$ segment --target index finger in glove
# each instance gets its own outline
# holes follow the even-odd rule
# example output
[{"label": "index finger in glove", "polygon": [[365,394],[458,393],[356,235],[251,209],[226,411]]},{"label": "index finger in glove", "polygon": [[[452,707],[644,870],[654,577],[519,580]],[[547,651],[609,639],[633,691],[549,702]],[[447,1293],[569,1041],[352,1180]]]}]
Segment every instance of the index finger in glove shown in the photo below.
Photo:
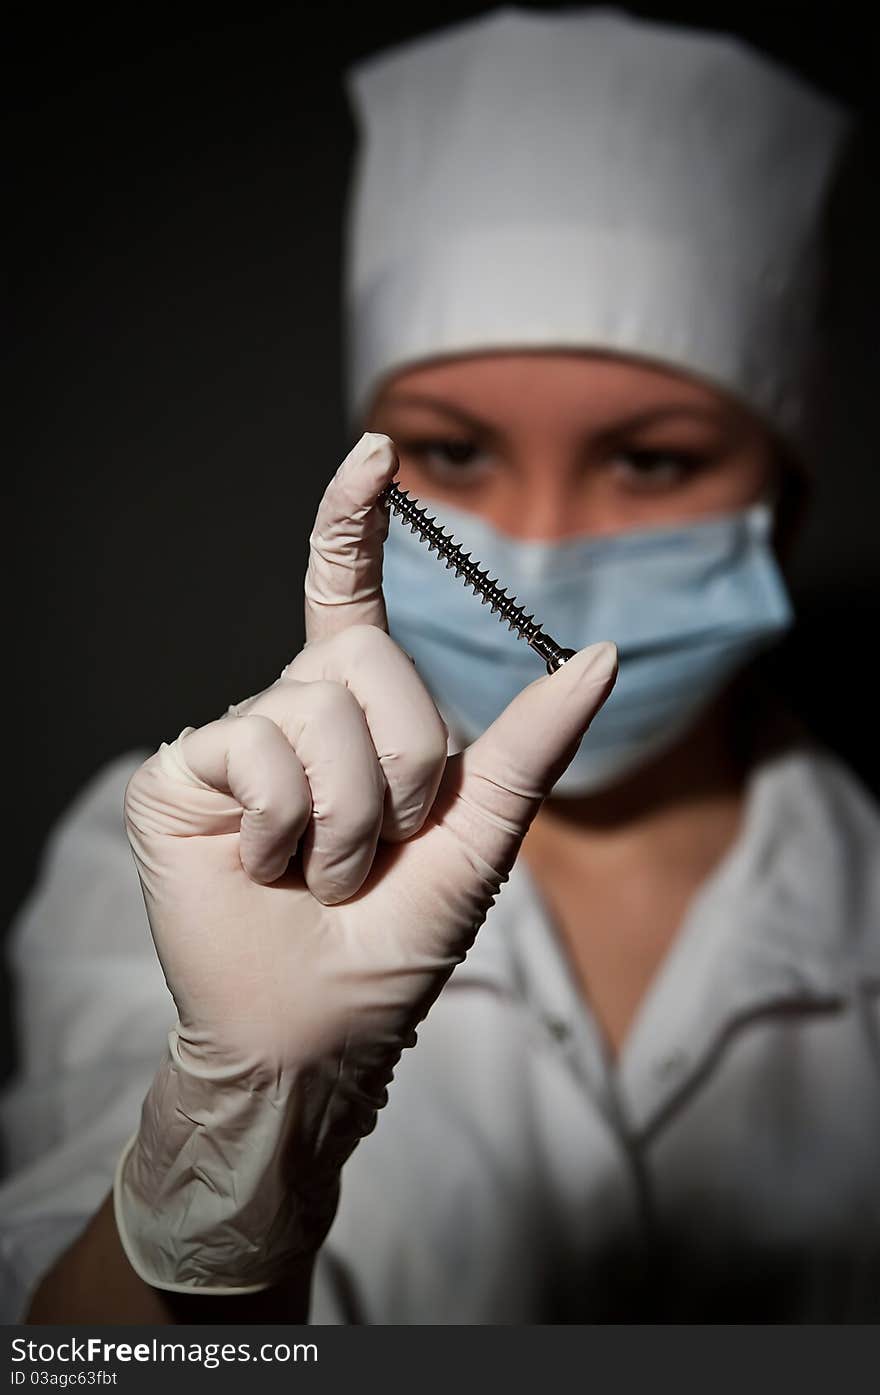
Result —
[{"label": "index finger in glove", "polygon": [[376,500],[380,492],[393,479],[398,463],[392,441],[381,433],[365,433],[337,470],[321,501],[310,540],[310,553],[305,584],[305,625],[307,642],[327,637],[355,624],[370,625],[387,630],[387,620],[381,587],[383,546],[388,526],[388,513]]}]

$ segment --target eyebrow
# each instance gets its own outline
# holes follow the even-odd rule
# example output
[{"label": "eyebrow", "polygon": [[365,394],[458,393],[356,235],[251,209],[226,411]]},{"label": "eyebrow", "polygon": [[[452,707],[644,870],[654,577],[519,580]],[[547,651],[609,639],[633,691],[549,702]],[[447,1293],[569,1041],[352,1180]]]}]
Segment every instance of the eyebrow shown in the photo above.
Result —
[{"label": "eyebrow", "polygon": [[[726,419],[722,411],[717,408],[695,404],[678,404],[664,407],[648,408],[618,422],[599,433],[601,437],[615,436],[629,430],[675,416],[697,417],[715,424],[723,424]],[[461,422],[475,432],[498,433],[498,428],[444,399],[418,394],[393,394],[386,397],[385,405],[389,407],[400,406],[424,407],[442,412]]]},{"label": "eyebrow", "polygon": [[425,407],[442,412],[460,421],[473,430],[487,433],[497,430],[490,424],[445,400],[417,394],[398,394],[387,397],[384,405],[388,407],[401,406]]}]

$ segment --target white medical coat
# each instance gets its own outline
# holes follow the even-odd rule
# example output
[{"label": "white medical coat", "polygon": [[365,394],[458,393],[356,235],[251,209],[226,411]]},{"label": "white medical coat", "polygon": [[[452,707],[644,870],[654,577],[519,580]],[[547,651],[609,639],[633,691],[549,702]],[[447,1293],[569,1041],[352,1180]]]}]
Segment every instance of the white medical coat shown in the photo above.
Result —
[{"label": "white medical coat", "polygon": [[[311,1313],[313,1323],[545,1323],[607,1321],[876,1321],[880,1316],[880,817],[859,783],[828,752],[806,747],[765,763],[751,778],[741,836],[697,895],[616,1062],[612,1064],[526,867],[517,865],[465,962],[458,967],[398,1067],[387,1107],[345,1166],[340,1207],[317,1266]],[[10,1173],[0,1192],[0,1317],[19,1320],[38,1279],[83,1227],[111,1186],[116,1156],[133,1129],[175,1013],[155,956],[121,815],[124,786],[143,753],[119,759],[97,775],[57,826],[48,844],[41,879],[14,926],[11,953],[17,987],[21,1068],[0,1109]]]}]

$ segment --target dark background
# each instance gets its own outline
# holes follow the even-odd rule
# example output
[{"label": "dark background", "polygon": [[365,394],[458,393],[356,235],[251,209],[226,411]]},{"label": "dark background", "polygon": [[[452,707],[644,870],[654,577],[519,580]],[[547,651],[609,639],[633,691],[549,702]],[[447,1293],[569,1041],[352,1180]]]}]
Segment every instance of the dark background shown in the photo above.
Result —
[{"label": "dark background", "polygon": [[[10,505],[5,512],[7,689],[13,705],[5,726],[6,854],[0,909],[3,925],[32,883],[45,833],[84,780],[109,758],[134,747],[151,748],[271,682],[301,642],[301,589],[307,537],[322,487],[350,445],[342,409],[339,275],[342,216],[353,131],[340,80],[346,64],[390,43],[492,7],[478,4],[423,3],[401,16],[390,6],[249,4],[239,17],[158,8],[20,10],[6,81],[13,176],[9,357],[4,378],[11,395]],[[783,676],[822,738],[837,749],[875,790],[880,789],[875,668],[880,567],[875,538],[880,501],[880,467],[871,418],[876,381],[872,310],[853,356],[854,398],[827,470],[793,581],[802,622],[781,656]],[[876,134],[878,63],[855,6],[806,8],[635,4],[633,13],[740,33],[861,113],[869,134]]]}]

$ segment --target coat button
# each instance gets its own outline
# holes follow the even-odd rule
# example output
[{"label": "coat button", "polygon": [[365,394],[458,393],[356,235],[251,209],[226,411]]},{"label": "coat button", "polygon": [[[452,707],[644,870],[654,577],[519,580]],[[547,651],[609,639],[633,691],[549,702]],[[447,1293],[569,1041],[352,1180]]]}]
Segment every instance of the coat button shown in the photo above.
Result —
[{"label": "coat button", "polygon": [[688,1058],[685,1052],[681,1050],[674,1050],[659,1058],[654,1065],[655,1073],[660,1079],[669,1081],[674,1080],[682,1075],[688,1065]]},{"label": "coat button", "polygon": [[571,1034],[571,1029],[567,1021],[558,1017],[547,1017],[545,1020],[545,1026],[552,1037],[557,1041],[561,1043],[567,1041]]}]

